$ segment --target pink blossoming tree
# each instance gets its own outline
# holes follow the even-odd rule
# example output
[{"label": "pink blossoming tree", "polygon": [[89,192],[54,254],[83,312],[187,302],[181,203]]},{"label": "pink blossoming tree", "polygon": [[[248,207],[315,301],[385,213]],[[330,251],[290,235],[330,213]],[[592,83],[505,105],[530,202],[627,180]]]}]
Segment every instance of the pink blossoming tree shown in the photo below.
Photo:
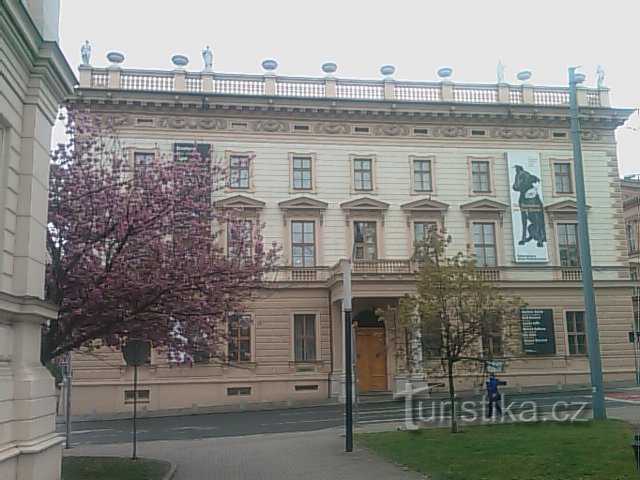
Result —
[{"label": "pink blossoming tree", "polygon": [[[194,148],[192,155],[172,158],[144,157],[144,161],[134,163],[117,138],[118,121],[71,110],[65,117],[69,143],[59,145],[53,154],[51,163],[47,243],[48,259],[46,283],[47,297],[59,306],[59,315],[43,330],[42,353],[43,363],[75,348],[96,344],[119,347],[132,338],[150,341],[156,347],[166,350],[171,361],[191,361],[194,353],[205,351],[219,356],[226,333],[236,327],[226,325],[229,318],[241,318],[242,306],[265,285],[264,274],[273,268],[277,253],[275,246],[265,249],[258,229],[247,229],[238,212],[217,208],[213,200],[215,191],[224,186],[225,172],[212,158],[201,158]],[[227,232],[229,247],[235,254],[227,255],[221,242],[222,232]]]}]

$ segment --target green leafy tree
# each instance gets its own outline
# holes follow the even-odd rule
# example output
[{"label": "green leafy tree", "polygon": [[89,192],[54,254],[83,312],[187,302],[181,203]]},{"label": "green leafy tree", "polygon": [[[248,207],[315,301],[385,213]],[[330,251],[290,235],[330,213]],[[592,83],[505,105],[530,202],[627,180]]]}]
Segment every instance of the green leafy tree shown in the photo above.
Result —
[{"label": "green leafy tree", "polygon": [[[411,337],[419,330],[422,335],[421,347],[428,363],[432,359],[437,359],[447,381],[451,407],[451,432],[457,432],[457,410],[454,378],[457,371],[466,365],[485,367],[495,356],[506,357],[517,322],[517,313],[523,302],[517,297],[504,294],[493,285],[484,281],[473,256],[460,252],[448,257],[445,251],[451,239],[435,231],[417,249],[416,257],[422,266],[417,283],[417,293],[400,298],[397,306],[389,307],[382,315],[395,318],[397,325],[405,327]],[[409,351],[409,362],[413,354]]]}]

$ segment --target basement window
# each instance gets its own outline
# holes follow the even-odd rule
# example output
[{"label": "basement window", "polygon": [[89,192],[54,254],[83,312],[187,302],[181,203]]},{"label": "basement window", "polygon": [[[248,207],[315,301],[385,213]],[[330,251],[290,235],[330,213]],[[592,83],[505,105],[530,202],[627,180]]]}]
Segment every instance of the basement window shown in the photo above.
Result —
[{"label": "basement window", "polygon": [[567,138],[567,133],[565,132],[557,131],[553,131],[552,133],[552,137],[555,138]]},{"label": "basement window", "polygon": [[429,131],[428,128],[414,128],[413,132],[415,136],[416,135],[428,135]]},{"label": "basement window", "polygon": [[472,129],[471,132],[471,136],[486,136],[486,130],[482,129]]},{"label": "basement window", "polygon": [[319,387],[317,384],[313,384],[315,385],[295,385],[294,389],[296,390],[294,391],[317,391]]},{"label": "basement window", "polygon": [[[139,389],[136,391],[137,395],[137,403],[149,403],[150,395],[150,391],[147,389]],[[134,401],[134,390],[125,390],[124,399],[124,404],[132,404]]]},{"label": "basement window", "polygon": [[309,125],[294,124],[293,129],[295,131],[301,131],[306,132],[310,131],[310,129]]},{"label": "basement window", "polygon": [[354,132],[357,133],[369,133],[369,127],[354,127]]},{"label": "basement window", "polygon": [[249,125],[245,122],[232,122],[231,125],[232,128],[246,129],[248,126]]},{"label": "basement window", "polygon": [[244,396],[251,395],[252,388],[250,387],[230,387],[228,388],[227,389],[227,396]]},{"label": "basement window", "polygon": [[153,125],[153,119],[151,118],[137,118],[136,121],[137,125]]}]

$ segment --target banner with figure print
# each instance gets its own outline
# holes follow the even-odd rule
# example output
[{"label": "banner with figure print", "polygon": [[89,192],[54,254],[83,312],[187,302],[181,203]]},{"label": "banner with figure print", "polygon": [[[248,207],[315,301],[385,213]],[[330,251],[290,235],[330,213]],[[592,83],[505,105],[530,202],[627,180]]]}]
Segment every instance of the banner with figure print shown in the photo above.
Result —
[{"label": "banner with figure print", "polygon": [[507,158],[510,192],[510,205],[512,217],[512,231],[514,240],[515,262],[549,262],[548,254],[540,166],[540,159],[538,151],[508,151]]}]

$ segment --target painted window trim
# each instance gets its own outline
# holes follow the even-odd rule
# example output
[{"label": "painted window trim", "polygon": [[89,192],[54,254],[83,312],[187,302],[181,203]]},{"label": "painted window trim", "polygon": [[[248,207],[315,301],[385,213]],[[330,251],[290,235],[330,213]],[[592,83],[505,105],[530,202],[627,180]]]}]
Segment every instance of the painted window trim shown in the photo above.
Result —
[{"label": "painted window trim", "polygon": [[[377,157],[375,154],[350,154],[349,157],[350,179],[350,192],[353,194],[373,194],[377,193],[376,171]],[[355,189],[355,160],[371,160],[371,190],[361,190]]]},{"label": "painted window trim", "polygon": [[[313,310],[304,309],[291,312],[290,317],[290,361],[295,364],[315,363],[322,362],[321,339],[321,315],[319,310]],[[295,315],[315,315],[315,359],[311,360],[296,360],[295,355]]]},{"label": "painted window trim", "polygon": [[[468,194],[470,197],[487,196],[496,196],[494,181],[495,174],[494,169],[494,156],[488,156],[483,157],[479,156],[467,156],[467,173],[468,177],[467,181],[468,189]],[[472,168],[473,162],[488,162],[489,187],[489,191],[477,192],[473,190],[473,172]]]},{"label": "painted window trim", "polygon": [[[226,171],[227,171],[225,186],[225,192],[231,193],[232,192],[254,192],[254,174],[256,155],[254,151],[239,151],[225,150],[224,154]],[[249,165],[248,177],[248,187],[231,187],[230,185],[231,157],[247,157]]]},{"label": "painted window trim", "polygon": [[[553,197],[564,197],[575,198],[576,192],[575,194],[574,175],[575,175],[574,168],[574,163],[572,158],[559,158],[551,157],[549,160],[550,164],[551,174],[551,180],[552,184],[551,187]],[[556,176],[555,165],[558,164],[569,164],[569,172],[570,192],[558,192],[556,189]]]},{"label": "painted window trim", "polygon": [[[317,193],[316,186],[317,182],[316,163],[316,154],[314,153],[288,152],[289,174],[289,193]],[[307,157],[311,159],[311,188],[294,188],[294,157]]]},{"label": "painted window trim", "polygon": [[[432,195],[436,193],[436,163],[435,156],[431,155],[410,155],[409,158],[410,180],[410,191],[412,195]],[[415,190],[415,176],[414,163],[417,161],[430,161],[430,176],[431,190]]]}]

